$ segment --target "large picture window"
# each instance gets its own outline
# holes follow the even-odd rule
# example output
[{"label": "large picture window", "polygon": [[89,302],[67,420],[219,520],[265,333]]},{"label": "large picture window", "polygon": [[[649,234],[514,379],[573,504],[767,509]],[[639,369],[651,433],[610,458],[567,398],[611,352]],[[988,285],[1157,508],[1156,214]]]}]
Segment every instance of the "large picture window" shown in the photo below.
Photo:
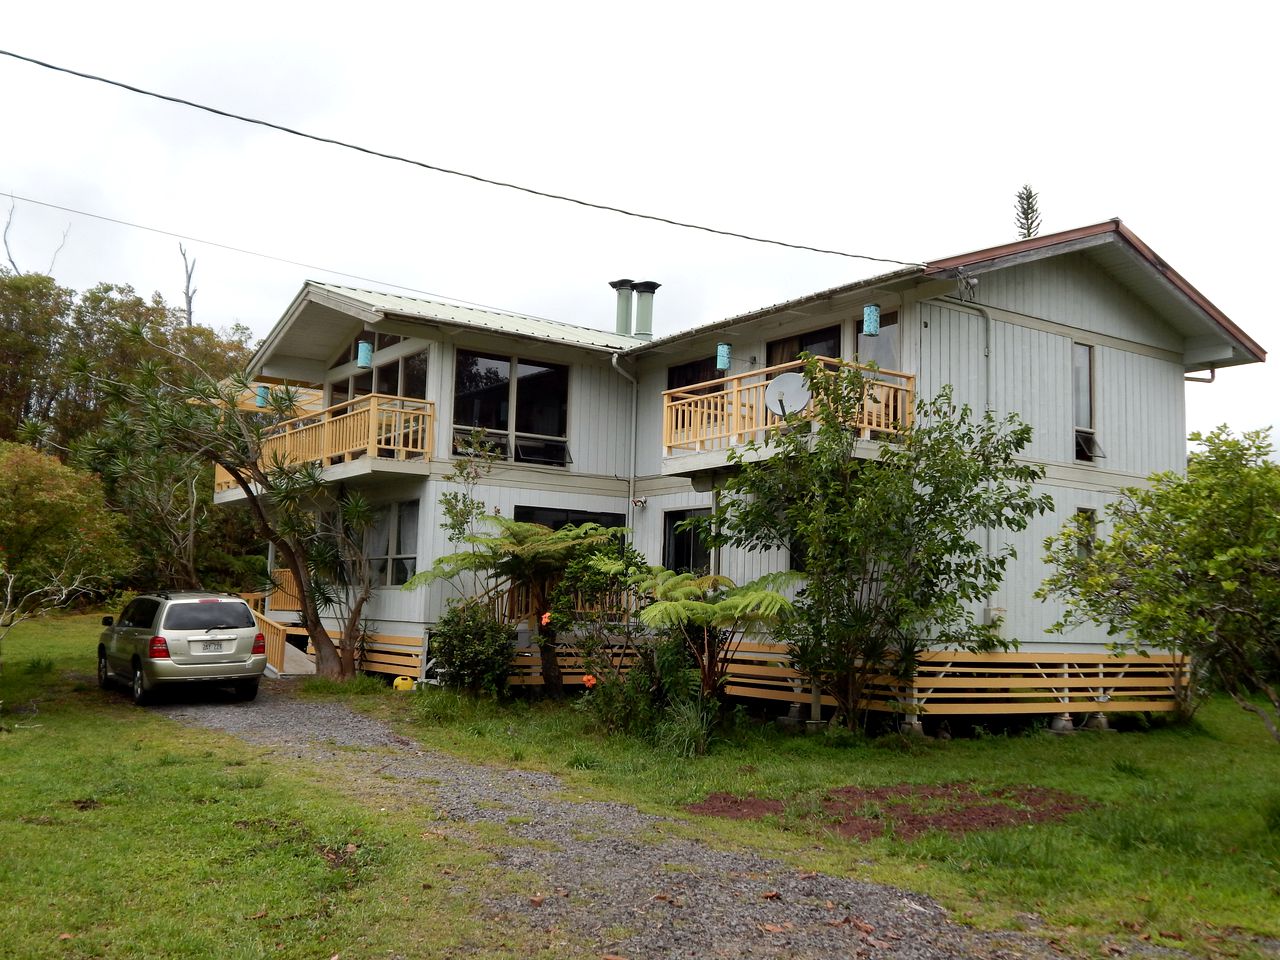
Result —
[{"label": "large picture window", "polygon": [[593,512],[549,507],[518,505],[514,508],[513,518],[518,522],[535,523],[557,530],[568,525],[580,526],[587,523],[595,523],[605,527],[623,527],[626,523],[625,515],[620,513]]},{"label": "large picture window", "polygon": [[469,441],[471,432],[477,428],[485,431],[488,442],[503,456],[518,462],[564,466],[571,461],[567,445],[567,420],[569,368],[565,365],[458,350],[456,362],[454,404],[455,452]]}]

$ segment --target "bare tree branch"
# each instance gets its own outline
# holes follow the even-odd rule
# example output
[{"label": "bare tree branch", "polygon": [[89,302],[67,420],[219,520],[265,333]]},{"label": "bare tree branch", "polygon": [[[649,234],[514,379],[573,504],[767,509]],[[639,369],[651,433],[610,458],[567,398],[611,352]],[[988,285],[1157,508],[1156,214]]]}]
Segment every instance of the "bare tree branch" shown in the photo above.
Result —
[{"label": "bare tree branch", "polygon": [[189,328],[193,322],[193,303],[197,290],[192,285],[194,271],[197,262],[194,257],[188,262],[187,252],[180,242],[179,247],[184,265],[185,278],[184,293],[186,316],[186,324]]},{"label": "bare tree branch", "polygon": [[46,275],[52,275],[57,259],[65,246],[71,229],[71,224],[69,221],[64,231],[60,242],[58,246],[52,254],[49,265],[46,271]]},{"label": "bare tree branch", "polygon": [[20,275],[22,272],[13,257],[9,243],[9,234],[14,220],[15,208],[15,203],[11,196],[11,203],[3,233],[3,240],[6,256],[15,273]]}]

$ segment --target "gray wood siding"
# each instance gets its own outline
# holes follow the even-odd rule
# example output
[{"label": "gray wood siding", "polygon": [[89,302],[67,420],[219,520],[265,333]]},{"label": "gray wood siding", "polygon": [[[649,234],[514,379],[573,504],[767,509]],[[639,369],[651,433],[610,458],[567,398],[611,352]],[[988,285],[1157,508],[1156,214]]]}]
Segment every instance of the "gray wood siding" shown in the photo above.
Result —
[{"label": "gray wood siding", "polygon": [[919,366],[917,372],[917,389],[921,397],[932,398],[947,384],[952,385],[954,401],[980,410],[984,407],[983,320],[976,315],[935,302],[924,302],[919,305],[920,321],[917,352]]},{"label": "gray wood siding", "polygon": [[1095,421],[1098,439],[1106,456],[1102,464],[1107,469],[1144,478],[1154,471],[1184,470],[1186,457],[1184,372],[1179,364],[1111,348],[1095,347]]},{"label": "gray wood siding", "polygon": [[573,462],[570,468],[573,472],[598,474],[625,478],[630,468],[631,434],[631,384],[607,364],[578,362],[572,366],[570,377],[568,423],[569,447]]},{"label": "gray wood siding", "polygon": [[1183,350],[1183,338],[1167,325],[1144,303],[1122,286],[1083,253],[1075,253],[984,274],[980,276],[977,297],[982,303],[1085,330],[1179,352]]},{"label": "gray wood siding", "polygon": [[992,324],[992,350],[991,365],[993,410],[999,418],[1014,412],[1033,428],[1032,441],[1023,456],[1042,461],[1066,461],[1074,458],[1074,441],[1071,400],[1071,341],[1064,337],[997,321]]},{"label": "gray wood siding", "polygon": [[1042,516],[1033,517],[1026,530],[1015,534],[1001,533],[998,539],[999,544],[1013,544],[1018,558],[1009,563],[1003,582],[991,605],[1005,608],[1003,638],[1020,642],[1021,649],[1099,649],[1110,641],[1105,628],[1085,625],[1061,634],[1045,632],[1064,612],[1061,602],[1037,600],[1034,595],[1052,569],[1045,561],[1044,540],[1057,533],[1078,509],[1094,509],[1097,514],[1100,533],[1106,535],[1105,506],[1116,498],[1111,494],[1044,483],[1037,492],[1048,492],[1054,499],[1054,509]]}]

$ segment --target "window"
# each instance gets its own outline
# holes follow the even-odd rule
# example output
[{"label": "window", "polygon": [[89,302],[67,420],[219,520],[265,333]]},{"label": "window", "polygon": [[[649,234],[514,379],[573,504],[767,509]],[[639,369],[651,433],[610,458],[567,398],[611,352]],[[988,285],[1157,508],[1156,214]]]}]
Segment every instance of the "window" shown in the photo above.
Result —
[{"label": "window", "polygon": [[[421,400],[426,398],[426,378],[429,350],[423,350],[416,353],[386,360],[376,364],[372,370],[362,370],[331,383],[329,404],[333,406],[374,393],[386,396],[395,396]],[[389,339],[389,335],[379,334],[379,343],[383,339]],[[395,337],[397,344],[406,338]]]},{"label": "window", "polygon": [[876,336],[867,336],[863,333],[861,317],[857,323],[856,354],[859,362],[864,364],[873,363],[880,369],[890,371],[902,371],[900,332],[897,311],[881,314],[880,323],[880,333]]},{"label": "window", "polygon": [[711,511],[707,508],[693,510],[668,511],[664,515],[663,567],[678,572],[708,573],[710,569],[710,549],[695,530],[676,530],[679,524],[694,517],[709,516]]},{"label": "window", "polygon": [[537,523],[555,530],[571,524],[577,526],[587,523],[596,523],[605,527],[624,527],[626,522],[625,514],[582,511],[557,508],[516,505],[513,515],[516,522]]},{"label": "window", "polygon": [[150,628],[155,619],[160,604],[158,600],[147,598],[135,598],[122,612],[118,626],[136,628]]},{"label": "window", "polygon": [[371,580],[375,586],[401,586],[416,573],[419,509],[419,502],[417,499],[388,505],[381,509],[375,522],[366,534],[365,552],[370,566]]},{"label": "window", "polygon": [[455,454],[476,427],[483,430],[501,455],[519,462],[564,466],[572,462],[567,445],[567,417],[569,370],[568,366],[459,350],[456,359],[454,404]]},{"label": "window", "polygon": [[1092,462],[1105,456],[1097,441],[1094,429],[1095,424],[1094,399],[1094,367],[1093,346],[1074,342],[1072,349],[1072,387],[1075,460],[1083,462]]},{"label": "window", "polygon": [[840,358],[841,338],[839,324],[817,330],[773,341],[767,344],[766,355],[767,366],[774,366],[791,362],[798,359],[801,353],[808,353],[819,357]]},{"label": "window", "polygon": [[668,367],[667,389],[672,390],[710,381],[722,379],[726,374],[716,368],[716,357],[712,356]]},{"label": "window", "polygon": [[1083,538],[1077,541],[1076,549],[1078,558],[1085,559],[1093,555],[1096,541],[1097,523],[1097,515],[1095,510],[1091,508],[1077,508],[1076,513],[1077,524],[1084,534]]}]

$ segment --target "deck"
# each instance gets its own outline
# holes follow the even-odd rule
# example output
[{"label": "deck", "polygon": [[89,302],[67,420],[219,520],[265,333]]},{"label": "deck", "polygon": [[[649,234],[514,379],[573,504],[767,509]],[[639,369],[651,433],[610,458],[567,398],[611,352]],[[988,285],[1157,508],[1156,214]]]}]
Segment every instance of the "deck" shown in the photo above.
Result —
[{"label": "deck", "polygon": [[[432,457],[435,420],[435,404],[423,400],[389,395],[373,394],[304,414],[276,425],[264,439],[259,456],[259,462],[289,464],[314,462],[327,466],[364,457],[395,460],[428,460]],[[235,489],[236,483],[222,467],[215,467],[214,490],[218,492]]]},{"label": "deck", "polygon": [[[765,391],[770,380],[780,374],[801,372],[806,362],[797,360],[728,377],[663,391],[663,455],[669,458],[689,453],[723,451],[752,442],[761,443],[782,423],[782,418],[765,407]],[[914,408],[915,376],[902,372],[881,370],[830,358],[817,358],[830,369],[855,369],[863,371],[868,378],[858,418],[849,426],[866,439],[898,433],[910,425]]]}]

